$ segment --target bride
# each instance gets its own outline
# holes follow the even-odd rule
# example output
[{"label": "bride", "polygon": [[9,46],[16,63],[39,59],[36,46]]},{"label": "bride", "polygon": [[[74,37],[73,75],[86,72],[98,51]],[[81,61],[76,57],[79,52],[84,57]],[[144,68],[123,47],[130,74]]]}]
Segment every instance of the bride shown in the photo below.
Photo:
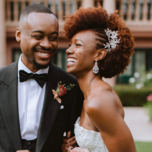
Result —
[{"label": "bride", "polygon": [[107,11],[100,6],[96,8],[90,8],[84,9],[82,8],[75,12],[75,14],[67,16],[66,19],[64,28],[65,32],[67,38],[71,39],[71,43],[69,47],[66,51],[68,59],[67,72],[77,77],[77,79],[84,96],[84,101],[82,110],[81,115],[77,120],[75,124],[75,136],[78,146],[82,148],[86,149],[90,152],[136,152],[135,145],[130,131],[123,119],[124,117],[124,111],[121,102],[119,98],[112,88],[112,87],[102,80],[102,77],[109,78],[113,77],[119,74],[124,72],[130,61],[130,57],[134,52],[133,48],[134,44],[134,41],[131,33],[122,20],[121,20],[116,12],[108,16]]}]

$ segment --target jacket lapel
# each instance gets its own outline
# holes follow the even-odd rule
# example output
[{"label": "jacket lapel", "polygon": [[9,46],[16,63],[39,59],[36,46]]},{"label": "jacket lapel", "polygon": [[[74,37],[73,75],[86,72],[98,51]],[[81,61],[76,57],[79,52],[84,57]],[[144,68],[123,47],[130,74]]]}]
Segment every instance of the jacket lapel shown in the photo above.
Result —
[{"label": "jacket lapel", "polygon": [[43,146],[46,141],[52,127],[58,112],[60,108],[60,105],[54,97],[53,92],[52,94],[52,89],[56,90],[58,82],[61,80],[59,76],[59,73],[57,68],[52,64],[50,67],[49,71],[48,80],[47,80],[45,96],[43,107],[41,119],[38,135],[37,141],[37,145],[36,152],[40,152]]},{"label": "jacket lapel", "polygon": [[18,150],[22,149],[21,143],[21,139],[19,123],[18,108],[18,98],[17,89],[18,84],[17,69],[18,62],[16,62],[9,66],[4,77],[4,88],[1,93],[4,95],[2,96],[1,97],[1,107],[2,112],[6,125],[9,135],[16,150]]}]

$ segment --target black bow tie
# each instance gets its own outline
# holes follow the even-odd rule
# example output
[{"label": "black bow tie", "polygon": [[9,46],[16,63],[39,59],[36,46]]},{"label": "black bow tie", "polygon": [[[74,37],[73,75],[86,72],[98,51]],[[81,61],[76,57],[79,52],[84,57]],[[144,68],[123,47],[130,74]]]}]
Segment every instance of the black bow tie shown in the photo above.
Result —
[{"label": "black bow tie", "polygon": [[20,82],[23,82],[31,78],[36,80],[38,84],[39,84],[42,89],[47,79],[48,74],[40,74],[28,73],[23,70],[21,70],[19,71],[20,75]]}]

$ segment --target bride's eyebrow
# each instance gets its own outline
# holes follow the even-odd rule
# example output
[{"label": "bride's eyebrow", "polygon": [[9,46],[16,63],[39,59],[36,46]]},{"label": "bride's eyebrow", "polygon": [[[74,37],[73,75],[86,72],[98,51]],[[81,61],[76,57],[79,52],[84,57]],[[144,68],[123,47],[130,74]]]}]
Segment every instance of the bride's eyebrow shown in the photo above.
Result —
[{"label": "bride's eyebrow", "polygon": [[79,39],[75,39],[75,41],[81,41],[84,45],[84,42],[83,41]]}]

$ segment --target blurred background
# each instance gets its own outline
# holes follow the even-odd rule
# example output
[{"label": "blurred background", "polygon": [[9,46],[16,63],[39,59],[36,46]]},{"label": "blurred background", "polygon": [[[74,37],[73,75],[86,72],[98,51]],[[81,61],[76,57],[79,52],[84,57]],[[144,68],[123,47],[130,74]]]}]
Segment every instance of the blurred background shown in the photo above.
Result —
[{"label": "blurred background", "polygon": [[152,86],[152,22],[152,0],[0,0],[0,67],[10,64],[18,59],[21,53],[19,43],[16,42],[15,37],[15,32],[18,25],[18,21],[20,12],[26,7],[31,4],[36,3],[40,3],[46,6],[52,10],[56,15],[59,21],[59,46],[57,54],[53,57],[53,62],[60,67],[65,70],[67,61],[65,51],[69,44],[69,40],[65,39],[65,34],[63,29],[64,21],[64,16],[68,14],[73,14],[80,7],[86,8],[87,7],[97,6],[98,2],[107,10],[109,14],[113,12],[118,9],[120,17],[124,20],[126,24],[130,29],[135,39],[135,49],[134,47],[135,54],[131,58],[131,62],[126,71],[122,74],[110,79],[103,79],[107,82],[112,86],[119,96],[121,100],[125,110],[126,115],[125,120],[129,127],[133,135],[137,148],[138,152],[152,152]]}]

